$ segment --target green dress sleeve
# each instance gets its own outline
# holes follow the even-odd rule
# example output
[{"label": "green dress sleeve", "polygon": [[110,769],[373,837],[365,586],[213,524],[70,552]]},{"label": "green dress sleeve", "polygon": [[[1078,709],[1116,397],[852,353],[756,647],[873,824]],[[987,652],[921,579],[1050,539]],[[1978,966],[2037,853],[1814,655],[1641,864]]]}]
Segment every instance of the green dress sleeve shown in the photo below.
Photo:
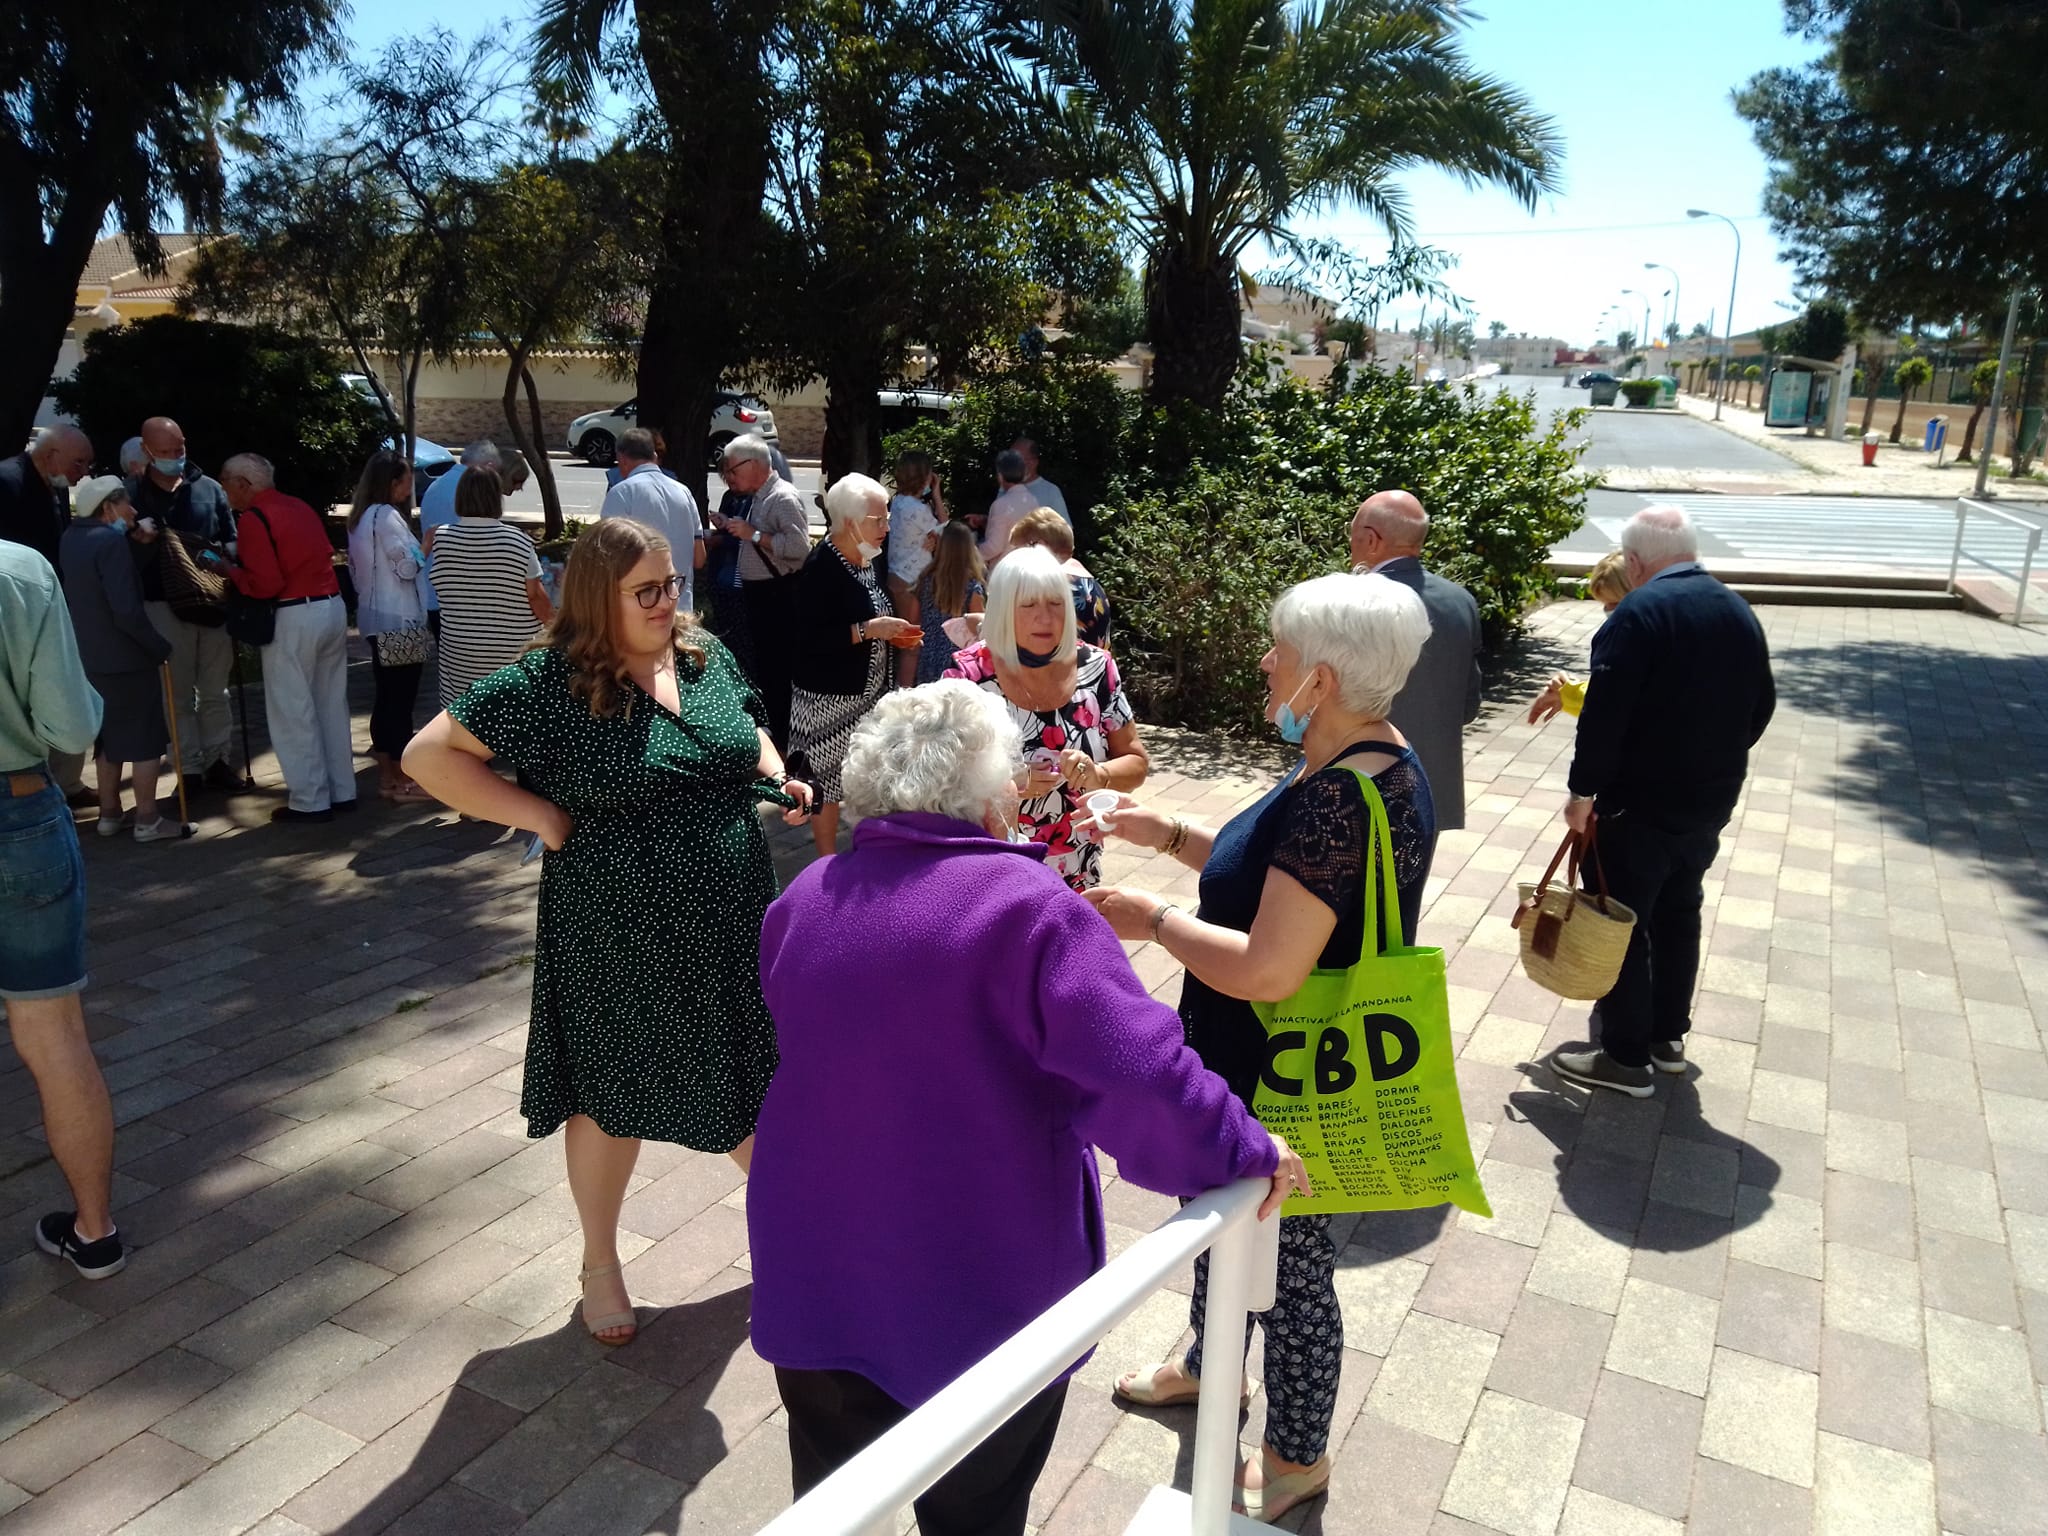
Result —
[{"label": "green dress sleeve", "polygon": [[447,713],[500,758],[531,774],[542,766],[551,734],[547,729],[547,716],[567,692],[562,679],[555,675],[557,659],[551,651],[533,652],[475,682],[449,705]]},{"label": "green dress sleeve", "polygon": [[763,704],[755,688],[726,647],[719,640],[707,633],[697,637],[706,652],[706,675],[722,677],[728,682],[749,719],[761,730],[770,729],[770,723]]}]

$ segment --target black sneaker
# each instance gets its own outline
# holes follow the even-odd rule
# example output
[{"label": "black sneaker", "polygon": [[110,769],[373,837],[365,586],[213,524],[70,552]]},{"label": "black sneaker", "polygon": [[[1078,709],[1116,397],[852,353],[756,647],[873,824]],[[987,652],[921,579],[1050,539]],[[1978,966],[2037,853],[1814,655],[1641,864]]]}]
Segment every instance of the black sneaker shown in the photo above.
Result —
[{"label": "black sneaker", "polygon": [[1687,1068],[1684,1039],[1653,1043],[1650,1048],[1650,1065],[1658,1072],[1675,1075],[1684,1075]]},{"label": "black sneaker", "polygon": [[327,809],[315,810],[300,810],[285,805],[272,810],[270,820],[275,823],[327,823],[333,821],[333,812]]},{"label": "black sneaker", "polygon": [[358,808],[358,800],[354,798],[343,800],[336,800],[331,803],[331,809],[334,813],[343,814],[354,813]]},{"label": "black sneaker", "polygon": [[226,760],[221,759],[208,766],[200,779],[206,788],[229,793],[241,791],[247,787],[246,778],[233,769]]},{"label": "black sneaker", "polygon": [[1551,1067],[1560,1076],[1584,1086],[1610,1089],[1637,1098],[1648,1098],[1654,1094],[1654,1075],[1649,1067],[1630,1067],[1616,1062],[1603,1050],[1576,1052],[1557,1050],[1549,1059]]},{"label": "black sneaker", "polygon": [[35,1231],[36,1244],[43,1253],[69,1260],[83,1278],[95,1280],[107,1278],[121,1271],[127,1262],[127,1253],[117,1231],[90,1243],[84,1242],[75,1234],[75,1212],[64,1211],[47,1214],[38,1222]]}]

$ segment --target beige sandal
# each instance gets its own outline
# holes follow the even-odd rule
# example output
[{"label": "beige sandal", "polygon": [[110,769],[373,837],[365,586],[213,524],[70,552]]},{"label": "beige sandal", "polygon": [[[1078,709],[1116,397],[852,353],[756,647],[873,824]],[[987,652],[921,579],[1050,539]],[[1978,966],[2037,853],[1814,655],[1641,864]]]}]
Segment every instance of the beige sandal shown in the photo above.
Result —
[{"label": "beige sandal", "polygon": [[[1233,1509],[1255,1521],[1272,1523],[1300,1505],[1327,1492],[1332,1472],[1332,1461],[1326,1453],[1304,1471],[1273,1476],[1269,1471],[1263,1487],[1253,1489],[1238,1485]],[[1264,1458],[1263,1448],[1254,1455]]]},{"label": "beige sandal", "polygon": [[[1127,1373],[1116,1381],[1113,1387],[1114,1396],[1144,1407],[1165,1407],[1195,1403],[1199,1397],[1200,1382],[1187,1373],[1185,1356],[1178,1356],[1141,1371]],[[1180,1379],[1175,1385],[1162,1389],[1159,1384],[1159,1374],[1165,1371],[1174,1371]],[[1249,1406],[1250,1392],[1247,1386],[1240,1394],[1240,1412]]]},{"label": "beige sandal", "polygon": [[[631,1309],[595,1317],[589,1314],[589,1304],[587,1296],[582,1304],[583,1320],[586,1328],[599,1343],[611,1347],[619,1347],[631,1342],[637,1335],[637,1313]],[[622,1264],[615,1263],[582,1269],[579,1273],[579,1282],[586,1282],[591,1278],[622,1272]],[[633,1329],[624,1338],[605,1338],[601,1334],[618,1329]]]}]

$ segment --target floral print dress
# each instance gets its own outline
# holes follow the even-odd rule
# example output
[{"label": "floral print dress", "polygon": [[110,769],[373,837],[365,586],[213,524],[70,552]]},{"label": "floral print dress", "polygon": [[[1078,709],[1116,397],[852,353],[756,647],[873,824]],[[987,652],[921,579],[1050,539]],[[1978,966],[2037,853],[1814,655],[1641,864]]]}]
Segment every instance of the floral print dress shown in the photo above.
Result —
[{"label": "floral print dress", "polygon": [[[1017,705],[1002,694],[987,644],[979,642],[957,653],[945,676],[965,679],[1001,698],[1020,731],[1024,758],[1030,766],[1056,770],[1058,754],[1070,748],[1081,750],[1099,764],[1111,759],[1109,736],[1135,720],[1110,653],[1084,643],[1078,646],[1075,682],[1071,700],[1053,710],[1036,711]],[[1020,826],[1031,840],[1047,847],[1047,861],[1075,890],[1087,890],[1101,884],[1101,844],[1076,838],[1074,824],[1083,797],[1063,781],[1043,796],[1024,801],[1020,809]]]}]

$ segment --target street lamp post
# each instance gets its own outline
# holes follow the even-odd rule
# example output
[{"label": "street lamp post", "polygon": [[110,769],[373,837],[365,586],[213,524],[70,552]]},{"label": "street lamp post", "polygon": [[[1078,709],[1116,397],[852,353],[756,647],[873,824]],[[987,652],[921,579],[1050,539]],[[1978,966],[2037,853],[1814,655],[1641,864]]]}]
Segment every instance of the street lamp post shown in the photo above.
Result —
[{"label": "street lamp post", "polygon": [[1725,324],[1721,371],[1723,388],[1716,392],[1714,415],[1716,421],[1721,419],[1722,395],[1725,391],[1732,347],[1733,318],[1741,248],[1739,229],[1733,220],[1724,215],[1701,209],[1688,209],[1687,218],[1717,218],[1728,225],[1735,240],[1734,264],[1731,270],[1730,309]]},{"label": "street lamp post", "polygon": [[1673,280],[1671,314],[1671,322],[1681,323],[1680,278],[1675,270],[1664,264],[1647,261],[1644,265],[1645,270],[1662,270],[1671,276]]}]

